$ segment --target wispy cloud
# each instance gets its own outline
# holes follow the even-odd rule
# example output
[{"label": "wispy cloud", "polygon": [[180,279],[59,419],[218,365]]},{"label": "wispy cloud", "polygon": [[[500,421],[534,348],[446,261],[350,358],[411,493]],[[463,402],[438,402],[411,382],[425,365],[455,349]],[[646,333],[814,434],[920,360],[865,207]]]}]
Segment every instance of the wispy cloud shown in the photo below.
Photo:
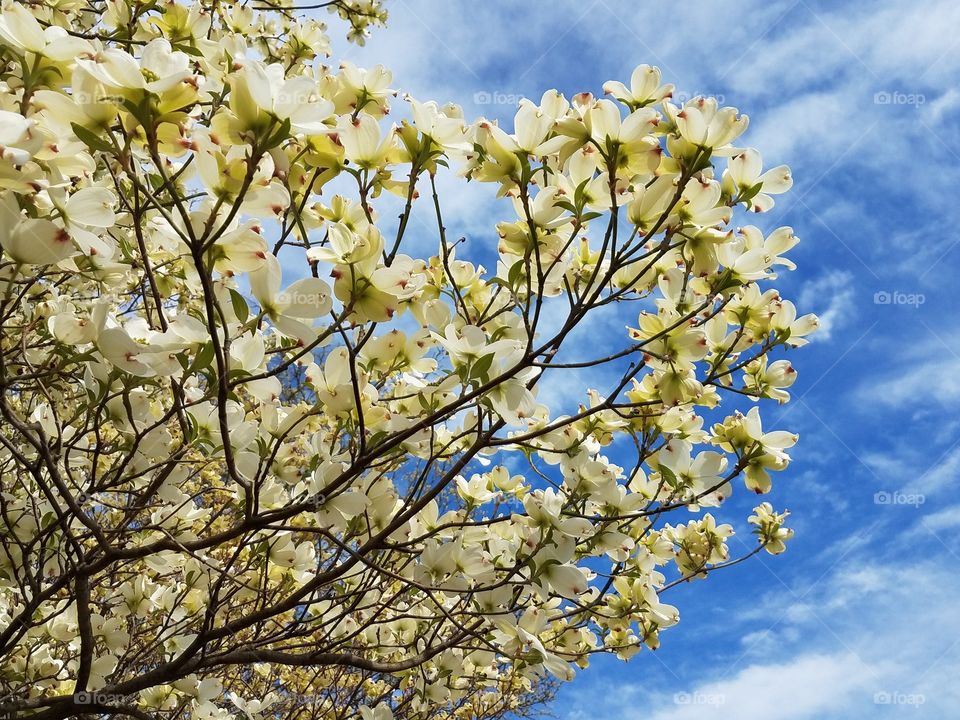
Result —
[{"label": "wispy cloud", "polygon": [[[735,648],[705,648],[692,682],[657,682],[631,681],[608,693],[581,689],[564,720],[584,718],[580,699],[600,704],[596,707],[615,717],[660,720],[708,720],[712,718],[812,720],[872,717],[884,711],[907,717],[950,717],[959,695],[950,679],[960,668],[960,651],[955,645],[960,619],[953,610],[953,599],[960,588],[956,574],[931,561],[906,569],[893,556],[871,561],[870,552],[858,551],[845,558],[809,594],[798,600],[789,589],[774,588],[759,600],[756,610],[749,618],[726,617],[724,621],[736,627],[758,624],[762,616],[770,626],[743,636],[748,656],[732,664],[728,658],[743,655]],[[918,545],[929,548],[938,542],[929,535]],[[915,595],[918,588],[925,588],[922,600]],[[931,518],[929,525],[943,527]]]},{"label": "wispy cloud", "polygon": [[820,320],[820,328],[811,340],[820,342],[832,340],[835,332],[843,329],[856,315],[854,280],[853,274],[847,271],[835,270],[827,272],[803,285],[798,301],[802,310],[816,312]]}]

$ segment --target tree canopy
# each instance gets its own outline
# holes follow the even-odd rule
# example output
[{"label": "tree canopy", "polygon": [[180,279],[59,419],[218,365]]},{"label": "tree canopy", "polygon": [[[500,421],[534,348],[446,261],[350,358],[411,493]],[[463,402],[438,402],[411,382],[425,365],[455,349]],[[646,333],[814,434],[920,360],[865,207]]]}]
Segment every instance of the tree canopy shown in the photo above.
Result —
[{"label": "tree canopy", "polygon": [[[331,47],[323,22],[279,1],[62,0],[3,5],[0,29],[0,711],[38,720],[107,714],[143,718],[358,718],[497,717],[534,700],[547,677],[567,681],[598,652],[629,659],[679,621],[668,591],[761,551],[779,554],[790,536],[785,513],[764,501],[748,517],[757,539],[747,556],[731,556],[725,504],[741,481],[749,492],[766,494],[798,436],[762,426],[759,407],[787,400],[797,372],[782,352],[802,345],[817,325],[770,285],[797,239],[787,226],[767,233],[734,217],[768,211],[793,182],[786,166],[764,170],[759,152],[739,144],[749,118],[704,96],[676,106],[658,68],[640,65],[627,83],[608,82],[603,97],[547,91],[538,101],[522,100],[510,129],[483,117],[468,123],[459,107],[396,94],[389,69],[323,62]],[[448,233],[439,177],[489,185],[503,201],[487,235],[466,243]],[[320,4],[341,17],[356,42],[387,19],[379,0],[339,0]],[[580,407],[558,412],[540,390],[555,377]],[[607,387],[577,385],[578,370],[598,370]],[[433,219],[430,231],[410,222],[416,212]],[[631,319],[609,331],[611,313]]]}]

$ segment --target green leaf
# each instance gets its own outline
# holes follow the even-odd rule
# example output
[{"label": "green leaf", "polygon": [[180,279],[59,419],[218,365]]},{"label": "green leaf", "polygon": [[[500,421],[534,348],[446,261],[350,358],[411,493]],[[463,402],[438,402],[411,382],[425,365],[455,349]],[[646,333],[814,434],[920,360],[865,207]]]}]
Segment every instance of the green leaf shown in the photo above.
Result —
[{"label": "green leaf", "polygon": [[696,163],[690,171],[694,173],[705,169],[711,166],[711,161],[712,149],[708,148],[704,148]]},{"label": "green leaf", "polygon": [[133,117],[137,119],[140,124],[145,128],[151,126],[148,108],[144,103],[136,103],[128,99],[124,99],[121,104]]},{"label": "green leaf", "polygon": [[518,282],[522,275],[524,268],[524,260],[518,260],[509,268],[507,281],[510,287],[516,287]]},{"label": "green leaf", "polygon": [[668,468],[666,466],[660,465],[658,469],[661,475],[669,486],[674,489],[679,486],[679,481],[675,474]]},{"label": "green leaf", "polygon": [[585,192],[588,184],[592,178],[588,178],[579,183],[575,191],[574,197],[577,208],[582,208],[585,203]]},{"label": "green leaf", "polygon": [[369,437],[366,444],[369,449],[375,447],[383,441],[387,437],[388,433],[382,430],[374,433]]},{"label": "green leaf", "polygon": [[212,342],[203,345],[197,354],[190,368],[187,372],[188,375],[201,372],[211,366],[214,358],[214,350]]},{"label": "green leaf", "polygon": [[238,320],[242,323],[246,322],[249,316],[249,310],[246,301],[240,293],[234,289],[230,289],[231,304],[234,312]]},{"label": "green leaf", "polygon": [[203,58],[204,56],[201,50],[193,46],[184,44],[180,44],[178,45],[174,45],[172,46],[174,50],[179,50],[191,56]]},{"label": "green leaf", "polygon": [[495,355],[491,353],[483,356],[474,362],[471,368],[471,377],[482,381],[486,381]]},{"label": "green leaf", "polygon": [[70,124],[76,136],[92,150],[101,152],[114,153],[114,148],[105,140],[92,131],[75,122]]},{"label": "green leaf", "polygon": [[739,201],[744,203],[749,206],[754,197],[759,194],[762,188],[762,183],[757,183],[740,193]]},{"label": "green leaf", "polygon": [[278,146],[286,139],[290,136],[291,128],[291,119],[285,118],[278,128],[263,145],[263,150],[269,150]]}]

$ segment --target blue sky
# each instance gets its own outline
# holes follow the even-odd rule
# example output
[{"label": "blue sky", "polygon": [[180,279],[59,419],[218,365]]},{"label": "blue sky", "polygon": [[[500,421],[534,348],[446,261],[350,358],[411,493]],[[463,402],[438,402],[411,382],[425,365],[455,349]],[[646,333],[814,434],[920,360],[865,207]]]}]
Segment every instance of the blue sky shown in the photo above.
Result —
[{"label": "blue sky", "polygon": [[[785,557],[760,557],[709,580],[674,590],[668,600],[681,609],[681,624],[662,635],[663,646],[628,663],[600,659],[562,691],[552,713],[563,720],[583,720],[597,716],[662,720],[776,717],[780,720],[958,717],[960,657],[960,541],[960,504],[952,491],[960,465],[960,321],[955,312],[960,236],[952,223],[960,184],[960,87],[960,5],[953,0],[847,2],[693,1],[680,4],[576,0],[488,3],[427,0],[391,0],[391,23],[360,50],[336,41],[337,55],[367,66],[381,61],[394,71],[394,86],[422,100],[458,101],[470,120],[479,114],[509,122],[518,96],[537,98],[548,88],[599,93],[605,79],[626,80],[637,63],[657,64],[681,96],[716,94],[752,117],[743,143],[761,149],[767,166],[789,163],[796,183],[764,222],[794,227],[802,242],[790,255],[800,267],[775,283],[803,312],[816,311],[825,322],[814,343],[790,357],[801,373],[791,404],[766,408],[765,424],[801,433],[790,470],[775,478],[773,503],[791,509],[796,535]],[[491,202],[489,187],[445,194],[445,219],[452,233],[493,242],[493,224],[508,215]],[[601,379],[579,376],[576,381],[592,385]]]}]

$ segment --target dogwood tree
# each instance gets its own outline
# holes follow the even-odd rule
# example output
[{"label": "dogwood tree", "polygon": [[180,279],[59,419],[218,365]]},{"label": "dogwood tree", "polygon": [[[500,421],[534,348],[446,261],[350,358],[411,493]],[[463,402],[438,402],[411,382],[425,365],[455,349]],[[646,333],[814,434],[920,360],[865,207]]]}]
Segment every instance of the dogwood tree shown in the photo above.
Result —
[{"label": "dogwood tree", "polygon": [[[538,101],[522,100],[512,124],[465,120],[459,107],[397,95],[388,69],[324,62],[331,49],[323,23],[280,1],[58,0],[3,3],[0,19],[0,712],[37,720],[108,714],[141,718],[364,718],[488,717],[517,708],[544,676],[568,680],[598,652],[631,658],[678,621],[670,590],[761,551],[780,553],[791,534],[783,513],[764,502],[749,516],[756,538],[746,557],[730,554],[729,497],[771,490],[770,472],[786,469],[796,434],[760,424],[764,398],[785,402],[797,372],[781,354],[817,327],[769,284],[797,241],[789,227],[766,232],[733,216],[769,210],[792,181],[783,165],[765,171],[758,151],[740,145],[748,117],[703,96],[675,106],[657,68],[639,66],[627,83],[609,82],[602,96],[547,91]],[[502,201],[487,233],[464,242],[448,233],[439,176],[488,185]],[[317,5],[338,13],[355,41],[386,19],[380,0],[335,0]],[[432,217],[432,236],[410,219]]]}]

